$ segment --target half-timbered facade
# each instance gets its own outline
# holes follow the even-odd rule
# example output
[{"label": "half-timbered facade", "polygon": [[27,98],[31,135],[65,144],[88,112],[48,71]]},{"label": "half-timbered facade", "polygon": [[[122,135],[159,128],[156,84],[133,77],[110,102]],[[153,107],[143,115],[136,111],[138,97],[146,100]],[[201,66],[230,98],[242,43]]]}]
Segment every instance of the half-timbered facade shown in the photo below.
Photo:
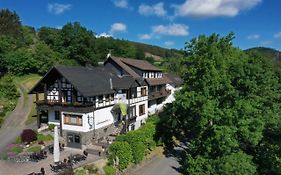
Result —
[{"label": "half-timbered facade", "polygon": [[112,56],[110,55],[107,59],[104,64],[105,68],[109,70],[115,74],[121,77],[123,76],[130,75],[136,78],[144,78],[148,85],[148,106],[149,114],[153,114],[162,109],[167,97],[171,95],[171,90],[167,88],[166,89],[167,84],[171,83],[171,80],[165,76],[164,75],[161,69],[158,68],[154,66],[148,62],[144,60],[129,59],[125,58],[118,57]]},{"label": "half-timbered facade", "polygon": [[147,84],[142,78],[138,78],[128,75],[120,77],[113,74],[103,68],[93,67],[58,66],[51,69],[34,87],[29,93],[36,94],[36,104],[38,129],[49,124],[54,124],[58,126],[60,131],[60,135],[64,138],[67,146],[71,147],[80,148],[92,142],[98,141],[105,138],[109,135],[136,129],[140,127],[148,116],[148,88]]}]

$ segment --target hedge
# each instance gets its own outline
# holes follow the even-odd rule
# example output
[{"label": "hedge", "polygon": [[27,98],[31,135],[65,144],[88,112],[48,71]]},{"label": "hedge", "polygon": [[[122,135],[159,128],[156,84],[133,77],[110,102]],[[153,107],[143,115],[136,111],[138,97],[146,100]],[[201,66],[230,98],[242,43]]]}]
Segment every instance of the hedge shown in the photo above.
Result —
[{"label": "hedge", "polygon": [[[119,163],[123,162],[121,163],[123,164],[116,167],[120,170],[121,170],[125,169],[128,165],[130,163],[136,163],[136,164],[142,161],[144,157],[149,151],[154,149],[156,146],[155,138],[156,130],[156,124],[157,124],[159,120],[158,118],[153,116],[154,117],[149,117],[146,124],[141,128],[137,130],[133,131],[131,131],[123,135],[118,136],[115,141],[109,148],[110,153],[108,158],[112,165],[113,165],[113,158],[114,160],[119,149],[121,149],[120,153],[121,155],[123,150],[125,146],[127,150],[123,152],[127,153],[122,155],[123,156],[118,156],[119,160]],[[127,163],[122,163],[125,162]]]},{"label": "hedge", "polygon": [[132,150],[130,145],[127,142],[117,141],[113,143],[112,143],[109,148],[109,159],[111,162],[112,165],[114,160],[117,165],[116,165],[119,170],[123,170],[123,169],[127,168],[128,165],[133,162]]}]

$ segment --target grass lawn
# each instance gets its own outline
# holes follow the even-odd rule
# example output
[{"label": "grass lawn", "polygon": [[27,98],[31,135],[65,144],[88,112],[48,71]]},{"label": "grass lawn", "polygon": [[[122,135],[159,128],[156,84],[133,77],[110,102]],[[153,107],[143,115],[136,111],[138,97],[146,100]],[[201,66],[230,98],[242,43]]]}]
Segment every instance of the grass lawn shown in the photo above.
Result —
[{"label": "grass lawn", "polygon": [[[41,76],[37,74],[28,74],[30,75],[21,76],[17,76],[14,78],[14,82],[15,80],[16,84],[18,84],[22,85],[26,90],[24,90],[24,96],[25,102],[28,98],[28,94],[27,94],[30,89],[41,79]],[[33,102],[32,107],[31,112],[30,112],[28,117],[25,123],[27,124],[27,125],[32,123],[36,121],[36,107],[34,103]],[[35,96],[33,96],[33,101],[35,101]]]}]

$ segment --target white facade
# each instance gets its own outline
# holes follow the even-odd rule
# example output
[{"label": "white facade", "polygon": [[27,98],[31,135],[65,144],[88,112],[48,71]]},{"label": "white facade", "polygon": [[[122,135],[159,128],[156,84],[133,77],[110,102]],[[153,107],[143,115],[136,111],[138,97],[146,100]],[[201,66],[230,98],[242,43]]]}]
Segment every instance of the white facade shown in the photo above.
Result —
[{"label": "white facade", "polygon": [[175,92],[181,89],[181,87],[177,87],[176,89],[175,85],[168,83],[170,84],[166,84],[166,89],[171,91],[171,94],[168,96],[166,98],[161,104],[157,104],[156,101],[157,100],[151,100],[150,103],[151,104],[148,110],[148,114],[151,115],[152,115],[162,110],[163,110],[164,106],[169,103],[173,103],[171,102],[175,101]]},{"label": "white facade", "polygon": [[[87,132],[106,127],[107,126],[112,125],[118,116],[112,111],[113,106],[121,101],[126,103],[131,107],[135,106],[135,113],[137,117],[135,122],[128,126],[130,131],[132,128],[132,124],[134,125],[134,129],[138,129],[145,121],[148,116],[148,98],[147,94],[148,88],[147,86],[137,87],[137,98],[127,99],[125,94],[114,94],[114,98],[109,98],[109,100],[105,100],[107,95],[103,95],[102,101],[103,102],[99,101],[99,96],[96,96],[96,108],[93,112],[85,113],[69,112],[61,111],[62,125],[62,130],[72,131],[79,132]],[[77,115],[82,116],[82,121],[81,125],[67,124],[65,120],[65,115]],[[60,125],[60,121],[55,119],[55,111],[51,110],[48,110],[48,124],[54,124],[58,126]],[[144,113],[140,115],[140,106],[144,104]],[[141,94],[141,88],[145,88],[146,92],[145,96]]]}]

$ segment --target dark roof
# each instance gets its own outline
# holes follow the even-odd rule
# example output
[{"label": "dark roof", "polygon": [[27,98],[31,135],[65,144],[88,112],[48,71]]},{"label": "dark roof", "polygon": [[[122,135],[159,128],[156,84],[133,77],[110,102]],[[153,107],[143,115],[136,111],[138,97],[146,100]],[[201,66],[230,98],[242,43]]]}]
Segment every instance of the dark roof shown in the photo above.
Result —
[{"label": "dark roof", "polygon": [[134,78],[140,77],[136,72],[129,67],[129,66],[122,62],[122,58],[123,60],[124,58],[112,56],[108,57],[110,58],[123,69],[129,74],[134,77],[136,77]]},{"label": "dark roof", "polygon": [[128,65],[135,67],[142,70],[158,71],[160,71],[162,70],[158,68],[153,65],[147,61],[146,60],[130,59],[126,58],[122,58],[121,61]]},{"label": "dark roof", "polygon": [[159,71],[161,71],[162,70],[158,68],[152,65],[152,64],[145,60],[132,59],[120,57],[112,56],[108,57],[110,58],[128,73],[131,75],[135,77],[139,77],[139,75],[133,70],[129,67],[131,66],[141,70]]},{"label": "dark roof", "polygon": [[[131,76],[127,76],[121,78],[107,71],[103,68],[99,67],[92,67],[70,66],[56,66],[50,70],[30,92],[30,93],[34,93],[40,89],[43,84],[39,83],[44,81],[50,77],[52,72],[57,72],[66,79],[73,85],[75,89],[79,91],[82,95],[86,97],[104,94],[114,93],[114,89],[127,89],[133,85],[136,80]],[[111,89],[110,80],[111,78],[112,80],[113,89]]]},{"label": "dark roof", "polygon": [[167,78],[171,80],[171,82],[175,84],[177,88],[178,87],[181,86],[183,84],[183,80],[178,76],[174,74],[170,73],[167,73],[163,75],[167,77]]},{"label": "dark roof", "polygon": [[113,85],[115,89],[129,89],[131,87],[137,87],[138,85],[138,81],[137,83],[136,79],[131,76],[125,76],[121,77],[120,78],[118,77],[113,79]]},{"label": "dark roof", "polygon": [[147,83],[151,86],[158,85],[166,84],[171,82],[170,79],[166,78],[168,77],[163,76],[162,78],[147,78],[145,79]]}]

